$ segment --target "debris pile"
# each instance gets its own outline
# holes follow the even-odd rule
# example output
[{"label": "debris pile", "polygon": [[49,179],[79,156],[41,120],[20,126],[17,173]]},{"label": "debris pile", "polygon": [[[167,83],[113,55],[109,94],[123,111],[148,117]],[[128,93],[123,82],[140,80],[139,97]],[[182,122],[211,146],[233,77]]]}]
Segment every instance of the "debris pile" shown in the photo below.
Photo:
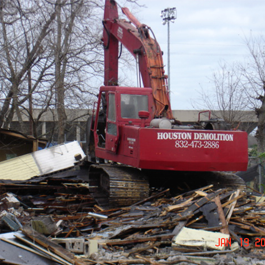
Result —
[{"label": "debris pile", "polygon": [[[0,197],[0,227],[1,249],[16,248],[17,258],[5,252],[0,252],[1,263],[24,264],[32,264],[32,259],[27,263],[25,256],[29,251],[33,255],[39,255],[38,262],[33,264],[203,264],[265,264],[265,254],[263,250],[265,246],[265,201],[261,195],[256,196],[252,193],[247,193],[241,190],[232,190],[224,189],[214,190],[211,185],[172,197],[168,196],[170,190],[165,190],[129,207],[105,210],[98,206],[90,196],[86,187],[80,183],[71,183],[70,179],[55,179],[49,178],[46,183],[30,184],[29,185],[1,183],[0,188],[5,191]],[[19,255],[25,259],[20,260]]]},{"label": "debris pile", "polygon": [[265,264],[265,255],[264,251],[265,243],[265,201],[262,194],[255,191],[248,193],[244,189],[246,185],[233,185],[233,179],[229,182],[227,178],[226,188],[210,185],[172,195],[169,189],[158,191],[152,190],[152,196],[126,207],[108,209],[101,207],[99,197],[92,198],[93,188],[97,187],[93,181],[93,173],[88,179],[88,168],[83,160],[84,154],[77,141],[68,144],[55,146],[48,149],[0,162],[0,264],[34,265],[51,264],[171,264],[242,264]]}]

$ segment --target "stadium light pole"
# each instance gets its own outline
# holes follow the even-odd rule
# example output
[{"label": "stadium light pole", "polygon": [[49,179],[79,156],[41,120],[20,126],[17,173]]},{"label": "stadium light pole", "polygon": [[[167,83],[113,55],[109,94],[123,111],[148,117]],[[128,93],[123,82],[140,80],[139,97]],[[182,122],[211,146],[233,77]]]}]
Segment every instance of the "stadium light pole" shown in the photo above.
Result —
[{"label": "stadium light pole", "polygon": [[171,94],[170,85],[170,22],[174,23],[175,19],[176,19],[176,15],[177,11],[175,7],[171,8],[167,8],[161,11],[161,16],[163,21],[163,25],[167,24],[167,28],[168,32],[167,34],[168,40],[168,53],[167,57],[168,61],[168,85],[169,97],[171,97],[170,92]]}]

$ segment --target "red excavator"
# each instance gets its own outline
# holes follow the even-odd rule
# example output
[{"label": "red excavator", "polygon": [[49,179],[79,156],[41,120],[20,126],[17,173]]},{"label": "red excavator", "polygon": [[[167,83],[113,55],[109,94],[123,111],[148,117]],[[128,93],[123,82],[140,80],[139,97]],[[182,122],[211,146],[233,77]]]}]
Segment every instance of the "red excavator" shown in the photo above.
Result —
[{"label": "red excavator", "polygon": [[[117,4],[114,0],[106,0],[103,24],[103,39],[105,63],[105,69],[104,86],[100,87],[96,111],[89,121],[90,131],[88,138],[88,150],[89,158],[93,163],[90,167],[90,185],[95,197],[101,205],[115,206],[128,205],[136,202],[148,196],[149,192],[149,185],[175,188],[185,180],[192,180],[191,185],[197,181],[201,186],[205,183],[215,183],[215,185],[240,186],[244,185],[243,181],[231,173],[225,174],[220,172],[246,171],[248,161],[247,133],[235,130],[227,130],[227,126],[224,122],[211,119],[188,126],[174,119],[172,114],[167,87],[167,78],[164,69],[161,49],[149,27],[139,22],[130,12],[127,8],[121,8],[122,12],[126,15],[129,21],[119,18]],[[122,87],[118,85],[118,74],[119,44],[123,45],[135,58],[139,64],[139,69],[142,79],[143,87]]]}]

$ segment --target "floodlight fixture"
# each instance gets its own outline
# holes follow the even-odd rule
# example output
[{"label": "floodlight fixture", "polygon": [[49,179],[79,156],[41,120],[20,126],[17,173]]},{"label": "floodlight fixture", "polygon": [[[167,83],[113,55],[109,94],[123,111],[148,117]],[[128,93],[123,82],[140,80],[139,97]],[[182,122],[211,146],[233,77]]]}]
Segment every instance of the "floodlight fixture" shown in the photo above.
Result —
[{"label": "floodlight fixture", "polygon": [[163,25],[167,24],[168,26],[168,53],[167,55],[168,59],[168,63],[167,67],[168,71],[168,87],[169,97],[170,95],[170,22],[174,23],[175,19],[176,19],[177,13],[176,7],[172,7],[174,8],[167,8],[163,10],[162,10],[160,15],[162,18],[162,23]]}]

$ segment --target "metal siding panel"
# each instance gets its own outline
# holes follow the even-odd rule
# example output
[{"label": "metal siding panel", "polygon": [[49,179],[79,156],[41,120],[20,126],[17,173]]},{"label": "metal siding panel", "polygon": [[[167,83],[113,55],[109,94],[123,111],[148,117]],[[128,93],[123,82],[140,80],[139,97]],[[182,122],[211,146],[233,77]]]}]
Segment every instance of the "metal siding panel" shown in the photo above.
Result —
[{"label": "metal siding panel", "polygon": [[74,166],[74,163],[77,162],[74,157],[76,154],[80,154],[82,156],[82,160],[85,156],[85,155],[82,149],[77,141],[76,141],[65,144],[62,144],[58,145],[42,150],[33,153],[33,156],[38,166],[41,173],[42,174],[46,174],[67,168]]},{"label": "metal siding panel", "polygon": [[85,159],[85,155],[81,147],[77,141],[76,141],[65,144],[58,145],[45,149],[41,150],[28,154],[4,161],[0,162],[0,178],[5,180],[9,179],[14,180],[26,180],[32,178],[32,177],[50,173],[68,168],[73,167],[76,161],[74,156],[77,154],[80,154],[82,158],[80,159]]}]

